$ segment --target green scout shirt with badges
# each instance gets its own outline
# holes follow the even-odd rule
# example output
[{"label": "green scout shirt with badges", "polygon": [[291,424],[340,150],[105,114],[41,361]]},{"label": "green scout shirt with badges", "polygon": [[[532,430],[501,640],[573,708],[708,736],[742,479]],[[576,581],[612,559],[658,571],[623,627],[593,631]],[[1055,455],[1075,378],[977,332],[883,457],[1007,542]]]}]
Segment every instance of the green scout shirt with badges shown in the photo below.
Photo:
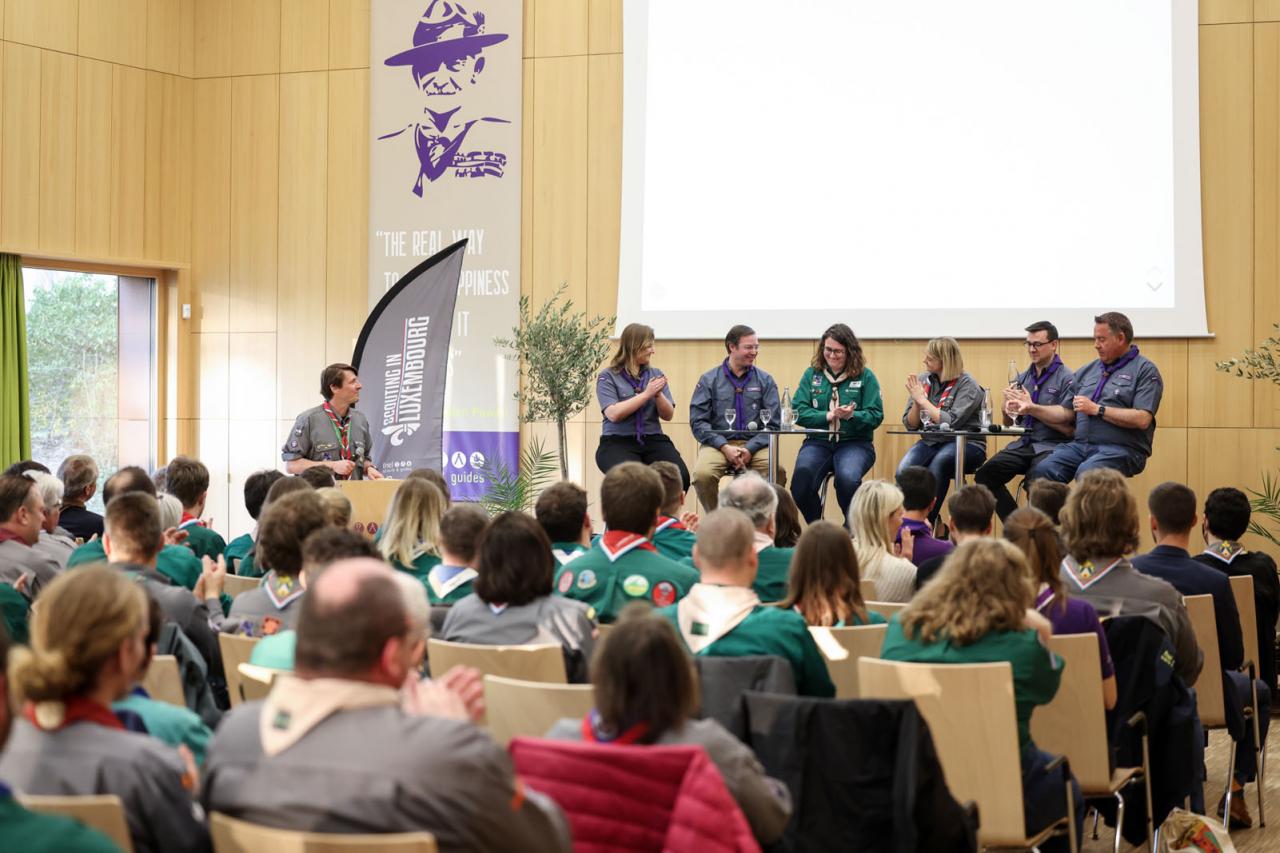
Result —
[{"label": "green scout shirt with badges", "polygon": [[[856,406],[850,418],[840,421],[839,440],[873,441],[875,429],[882,424],[884,417],[880,387],[874,373],[865,366],[858,376],[842,380],[838,386],[838,405],[843,406],[854,402]],[[831,426],[827,420],[834,385],[823,371],[816,371],[810,366],[805,371],[793,397],[793,405],[797,425],[813,429],[827,429]]]},{"label": "green scout shirt with badges", "polygon": [[698,580],[697,571],[660,555],[645,536],[618,531],[610,531],[603,535],[594,547],[573,560],[557,574],[555,588],[559,594],[592,605],[601,623],[612,623],[627,604],[633,601],[643,601],[661,607],[676,603]]},{"label": "green scout shirt with badges", "polygon": [[182,543],[198,557],[208,556],[216,561],[219,556],[224,554],[226,547],[225,540],[216,532],[206,527],[200,525],[196,519],[192,519],[178,528],[187,532],[188,536]]},{"label": "green scout shirt with badges", "polygon": [[302,459],[320,462],[350,459],[355,465],[349,479],[363,479],[365,466],[372,448],[372,438],[367,417],[352,406],[343,418],[336,418],[323,404],[304,411],[298,416],[281,450],[281,459],[286,462]]},{"label": "green scout shirt with badges", "polygon": [[881,652],[881,659],[931,664],[989,663],[1006,661],[1011,663],[1019,744],[1023,753],[1036,748],[1031,738],[1030,724],[1033,708],[1051,701],[1059,688],[1064,662],[1045,647],[1034,629],[1014,631],[991,632],[967,646],[956,646],[943,637],[929,643],[905,635],[899,618],[896,614],[889,622]]},{"label": "green scout shirt with badges", "polygon": [[25,851],[23,853],[118,853],[119,849],[108,837],[70,818],[33,812],[20,805],[7,787],[0,784],[0,838],[5,840],[6,849]]},{"label": "green scout shirt with badges", "polygon": [[250,550],[236,566],[236,574],[241,576],[250,577],[262,577],[266,571],[262,567],[257,565],[254,551]]},{"label": "green scout shirt with badges", "polygon": [[451,605],[471,594],[473,582],[478,575],[476,571],[468,567],[448,566],[438,562],[426,572],[425,583],[429,600],[432,605]]},{"label": "green scout shirt with badges", "polygon": [[667,516],[661,517],[651,541],[659,553],[673,560],[682,561],[686,558],[691,558],[693,545],[696,540],[696,535],[687,529],[679,519]]},{"label": "green scout shirt with badges", "polygon": [[552,545],[552,554],[556,561],[558,568],[566,565],[570,562],[588,551],[588,547],[583,545],[579,542],[554,542]]},{"label": "green scout shirt with badges", "polygon": [[29,622],[30,604],[24,595],[8,584],[0,583],[0,616],[3,620],[11,641],[15,644],[26,644],[29,639]]},{"label": "green scout shirt with badges", "polygon": [[255,543],[251,535],[243,534],[230,541],[222,552],[230,573],[237,574],[236,565],[247,556]]},{"label": "green scout shirt with badges", "polygon": [[[193,590],[204,568],[199,558],[189,549],[180,545],[164,545],[157,557],[157,571],[179,585]],[[107,557],[101,540],[92,540],[77,547],[70,556],[67,563],[68,568],[90,563],[107,563]]]},{"label": "green scout shirt with badges", "polygon": [[407,566],[395,559],[388,560],[395,569],[402,571],[413,576],[428,587],[428,574],[432,568],[440,564],[440,556],[429,553],[423,553],[416,558],[411,565]]},{"label": "green scout shirt with badges", "polygon": [[[756,579],[752,586],[762,602],[770,603],[780,601],[787,597],[789,582],[789,570],[795,548],[781,548],[774,546],[768,546],[757,552],[758,564]],[[680,561],[686,565],[694,567],[694,560],[690,557]]]}]

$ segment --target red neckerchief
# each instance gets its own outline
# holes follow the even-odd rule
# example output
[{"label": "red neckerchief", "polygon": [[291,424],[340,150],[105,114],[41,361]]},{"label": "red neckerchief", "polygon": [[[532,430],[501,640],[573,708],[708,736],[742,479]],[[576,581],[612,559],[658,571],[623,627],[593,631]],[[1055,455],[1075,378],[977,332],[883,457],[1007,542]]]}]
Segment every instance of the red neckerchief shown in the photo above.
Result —
[{"label": "red neckerchief", "polygon": [[109,708],[84,696],[76,696],[59,703],[50,703],[61,705],[63,711],[61,720],[52,725],[43,725],[36,710],[37,704],[29,701],[24,703],[23,715],[32,724],[44,731],[58,731],[77,722],[87,722],[118,730],[125,730],[125,726]]},{"label": "red neckerchief", "polygon": [[637,548],[657,553],[656,549],[644,535],[623,531],[606,530],[602,535],[600,541],[601,548],[611,561],[615,561],[626,553]]},{"label": "red neckerchief", "polygon": [[661,516],[658,524],[654,533],[667,529],[688,530],[679,519],[669,516]]},{"label": "red neckerchief", "polygon": [[202,527],[206,526],[200,519],[188,513],[184,509],[178,527],[182,529],[193,524]]},{"label": "red neckerchief", "polygon": [[941,410],[945,404],[958,380],[958,377],[943,385],[937,407]]},{"label": "red neckerchief", "polygon": [[8,529],[0,528],[0,543],[7,541],[15,541],[19,542],[25,546],[30,547],[30,546],[22,536]]},{"label": "red neckerchief", "polygon": [[349,438],[350,418],[349,411],[346,419],[340,420],[327,400],[322,407],[329,419],[339,442],[341,458],[345,460],[352,459],[349,445]]},{"label": "red neckerchief", "polygon": [[600,730],[600,723],[598,711],[593,710],[584,717],[582,723],[583,741],[594,743],[609,743],[625,745],[635,744],[644,736],[648,729],[647,723],[639,722],[613,738]]}]

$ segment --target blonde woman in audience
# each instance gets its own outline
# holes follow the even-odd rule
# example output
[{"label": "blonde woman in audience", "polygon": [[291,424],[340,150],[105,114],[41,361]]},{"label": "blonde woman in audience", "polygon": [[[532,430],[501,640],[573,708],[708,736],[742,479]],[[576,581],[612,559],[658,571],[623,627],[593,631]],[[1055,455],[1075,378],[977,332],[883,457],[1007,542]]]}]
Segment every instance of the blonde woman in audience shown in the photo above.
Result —
[{"label": "blonde woman in audience", "polygon": [[446,509],[446,501],[438,488],[426,479],[414,477],[404,480],[394,493],[378,540],[378,546],[382,555],[395,568],[413,575],[425,584],[429,570],[441,562],[438,544],[441,518]]},{"label": "blonde woman in audience", "polygon": [[882,624],[886,621],[881,614],[868,610],[861,592],[857,554],[847,533],[839,526],[822,520],[811,523],[801,536],[790,563],[789,594],[782,606],[797,610],[810,626],[839,627]]},{"label": "blonde woman in audience", "polygon": [[148,736],[128,731],[111,709],[112,703],[126,696],[142,674],[147,655],[144,644],[148,631],[148,606],[143,586],[107,567],[88,567],[61,575],[43,593],[31,624],[31,647],[16,647],[10,652],[9,680],[22,705],[22,716],[0,761],[0,776],[18,792],[36,795],[116,795],[122,799],[133,847],[139,853],[209,850],[209,836],[194,812],[189,793],[197,778],[192,757]]},{"label": "blonde woman in audience", "polygon": [[336,486],[316,489],[317,494],[323,501],[325,514],[329,525],[343,529],[348,528],[351,524],[353,508],[349,499]]},{"label": "blonde woman in audience", "polygon": [[907,602],[912,596],[917,567],[910,561],[911,545],[909,532],[903,531],[901,545],[896,547],[895,543],[904,513],[903,494],[895,484],[881,480],[865,481],[855,494],[849,515],[849,527],[862,577],[876,581],[878,600],[888,602]]}]

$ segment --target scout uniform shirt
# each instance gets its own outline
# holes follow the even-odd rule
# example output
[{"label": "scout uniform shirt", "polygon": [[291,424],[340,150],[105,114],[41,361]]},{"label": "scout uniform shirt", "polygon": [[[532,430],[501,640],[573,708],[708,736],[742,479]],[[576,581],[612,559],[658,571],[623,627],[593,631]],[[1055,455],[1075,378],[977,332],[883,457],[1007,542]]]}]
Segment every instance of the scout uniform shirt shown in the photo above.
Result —
[{"label": "scout uniform shirt", "polygon": [[300,608],[299,603],[306,590],[298,577],[278,574],[273,570],[267,573],[259,587],[236,595],[229,615],[223,623],[223,630],[251,637],[270,636],[282,630],[294,628]]},{"label": "scout uniform shirt", "polygon": [[0,838],[13,845],[12,849],[33,853],[118,853],[118,847],[104,835],[70,818],[31,812],[19,804],[8,787],[0,782]]},{"label": "scout uniform shirt", "polygon": [[[984,392],[978,382],[967,372],[948,382],[943,382],[934,374],[925,372],[918,375],[919,382],[925,387],[928,401],[940,410],[943,421],[949,423],[952,430],[976,430],[980,428],[980,411]],[[920,442],[931,445],[949,444],[955,441],[951,432],[937,430],[941,422],[931,421],[932,430],[921,433]],[[901,420],[904,427],[908,427],[908,415],[915,401],[908,398]],[[985,448],[985,436],[971,436],[967,439],[970,444]]]},{"label": "scout uniform shirt", "polygon": [[207,527],[200,519],[184,512],[178,529],[185,531],[189,534],[182,544],[195,553],[197,557],[208,556],[215,561],[225,552],[226,544],[222,536]]},{"label": "scout uniform shirt", "polygon": [[[850,417],[839,422],[839,441],[873,441],[875,429],[883,423],[883,405],[878,380],[869,368],[864,367],[860,374],[845,379],[835,386],[823,371],[815,371],[811,365],[803,374],[792,399],[797,425],[813,429],[830,429],[831,425],[827,420],[833,388],[837,392],[838,405],[843,406],[853,402],[857,405]],[[816,436],[815,440],[830,440],[831,436]]]},{"label": "scout uniform shirt", "polygon": [[237,565],[243,561],[255,544],[253,537],[249,534],[243,534],[227,544],[223,551],[224,557],[230,574],[238,574]]},{"label": "scout uniform shirt", "polygon": [[35,599],[43,588],[54,580],[62,569],[56,559],[30,545],[18,535],[5,530],[0,530],[0,582],[15,585],[24,574],[31,575],[25,593]]},{"label": "scout uniform shirt", "polygon": [[[191,549],[178,545],[164,545],[157,556],[156,570],[177,585],[193,590],[203,570],[201,562]],[[108,561],[101,539],[86,542],[75,549],[70,556],[67,564],[68,568],[91,563],[107,563]]]},{"label": "scout uniform shirt", "polygon": [[[758,413],[762,407],[770,411],[769,425],[777,426],[780,417],[779,394],[774,378],[754,365],[741,377],[732,376],[726,361],[703,374],[696,385],[690,401],[690,428],[699,444],[718,449],[730,441],[743,440],[748,451],[754,454],[768,447],[769,437],[753,431],[750,425],[754,421],[758,428],[765,428]],[[732,428],[738,431],[731,435],[717,434],[712,431],[730,429],[723,415],[726,409],[737,412]],[[735,382],[742,385],[741,394],[735,387]]]},{"label": "scout uniform shirt", "polygon": [[[425,552],[418,555],[412,563],[407,566],[394,558],[387,558],[393,568],[411,575],[421,582],[428,590],[430,597],[430,586],[428,579],[430,571],[441,563],[440,557],[433,553]],[[433,600],[432,603],[441,603]]]},{"label": "scout uniform shirt", "polygon": [[436,557],[437,563],[428,570],[425,576],[425,583],[430,603],[434,605],[452,605],[472,593],[472,584],[478,573],[473,569],[463,566],[447,566],[439,562]]},{"label": "scout uniform shirt", "polygon": [[554,542],[552,545],[552,552],[557,564],[557,568],[563,567],[576,558],[587,552],[590,549],[578,542]]},{"label": "scout uniform shirt", "polygon": [[[347,457],[356,464],[349,479],[362,479],[364,475],[364,466],[372,449],[372,439],[368,420],[364,414],[353,407],[349,408],[345,418],[339,419],[337,427],[323,405],[306,410],[298,416],[282,448],[281,459],[286,462],[301,459],[316,461],[338,461]],[[342,425],[347,428],[347,454],[343,452],[340,438]]]},{"label": "scout uniform shirt", "polygon": [[[1140,354],[1135,345],[1127,353],[1105,367],[1110,376],[1104,376],[1104,364],[1097,358],[1080,369],[1075,376],[1076,394],[1091,398],[1100,405],[1108,407],[1145,410],[1153,416],[1148,429],[1140,430],[1110,424],[1102,417],[1076,412],[1076,429],[1073,441],[1095,445],[1113,445],[1137,451],[1149,457],[1152,451],[1152,441],[1156,426],[1156,416],[1163,394],[1163,380],[1155,364]],[[1063,408],[1072,409],[1072,402],[1068,397]]]},{"label": "scout uniform shirt", "polygon": [[[1070,409],[1076,391],[1075,376],[1056,355],[1052,362],[1038,375],[1034,363],[1017,377],[1016,383],[1029,393],[1033,403],[1046,406],[1058,405]],[[1035,454],[1051,451],[1063,443],[1070,441],[1071,437],[1029,415],[1019,415],[1015,421],[1027,431],[1008,446],[1017,447],[1029,444]]]},{"label": "scout uniform shirt", "polygon": [[762,605],[754,591],[748,588],[697,583],[680,603],[661,608],[657,613],[672,623],[691,652],[696,656],[735,657],[764,655],[782,657],[791,665],[798,694],[829,698],[835,696],[835,689],[822,656],[803,617],[795,611]]},{"label": "scout uniform shirt", "polygon": [[660,607],[675,604],[698,580],[698,572],[660,555],[645,536],[624,531],[607,531],[592,548],[559,570],[554,588],[561,595],[587,603],[595,609],[599,622],[605,624],[615,621],[622,609],[632,601],[645,601]]},{"label": "scout uniform shirt", "polygon": [[652,543],[660,554],[676,561],[683,561],[687,558],[691,558],[693,545],[696,540],[696,535],[686,527],[679,519],[668,516],[661,516],[652,539]]},{"label": "scout uniform shirt", "polygon": [[[777,548],[765,533],[754,531],[754,546],[757,555],[758,563],[756,579],[752,586],[761,601],[770,603],[780,601],[786,598],[789,584],[789,570],[795,548]],[[691,556],[680,561],[684,565],[697,568]]]}]

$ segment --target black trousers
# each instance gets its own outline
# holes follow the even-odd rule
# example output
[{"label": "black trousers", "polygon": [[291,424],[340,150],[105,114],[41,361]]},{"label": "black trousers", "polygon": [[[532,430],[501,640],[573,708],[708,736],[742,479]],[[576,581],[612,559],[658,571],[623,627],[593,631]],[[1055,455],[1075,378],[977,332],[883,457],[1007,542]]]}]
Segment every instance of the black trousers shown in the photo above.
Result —
[{"label": "black trousers", "polygon": [[1007,484],[1017,475],[1026,474],[1038,463],[1048,456],[1050,451],[1036,453],[1030,444],[1019,444],[1005,448],[989,459],[974,473],[975,482],[986,486],[996,498],[996,511],[1001,522],[1017,508],[1016,501],[1007,488]]},{"label": "black trousers", "polygon": [[647,465],[656,461],[668,461],[674,463],[680,470],[683,490],[687,491],[690,484],[690,477],[687,467],[668,436],[658,434],[645,435],[645,441],[641,443],[631,436],[602,435],[595,456],[598,468],[602,473],[606,473],[613,467],[624,462],[633,461]]}]

